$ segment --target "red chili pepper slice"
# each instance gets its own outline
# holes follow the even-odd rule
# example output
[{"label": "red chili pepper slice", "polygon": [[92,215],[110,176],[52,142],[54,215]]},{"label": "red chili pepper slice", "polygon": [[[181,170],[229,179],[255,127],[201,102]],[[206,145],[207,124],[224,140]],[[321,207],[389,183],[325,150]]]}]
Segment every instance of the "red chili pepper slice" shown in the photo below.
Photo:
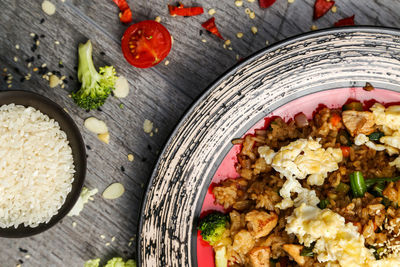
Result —
[{"label": "red chili pepper slice", "polygon": [[351,26],[355,25],[354,21],[355,15],[345,18],[342,19],[338,21],[334,24],[335,27],[346,26]]},{"label": "red chili pepper slice", "polygon": [[261,8],[267,8],[274,4],[276,0],[259,0],[259,4]]},{"label": "red chili pepper slice", "polygon": [[314,6],[314,18],[312,19],[316,20],[326,14],[332,7],[335,3],[335,1],[331,0],[332,1],[324,0],[316,0]]},{"label": "red chili pepper slice", "polygon": [[204,13],[204,11],[202,7],[185,7],[181,4],[178,5],[180,6],[176,6],[168,5],[169,12],[171,16],[194,16],[199,15]]},{"label": "red chili pepper slice", "polygon": [[206,29],[206,30],[222,39],[224,39],[220,33],[215,23],[215,18],[213,17],[211,18],[202,24],[202,27]]},{"label": "red chili pepper slice", "polygon": [[126,1],[127,0],[113,0],[113,1],[119,8],[121,12],[119,15],[121,23],[128,23],[132,22],[132,13],[130,8]]}]

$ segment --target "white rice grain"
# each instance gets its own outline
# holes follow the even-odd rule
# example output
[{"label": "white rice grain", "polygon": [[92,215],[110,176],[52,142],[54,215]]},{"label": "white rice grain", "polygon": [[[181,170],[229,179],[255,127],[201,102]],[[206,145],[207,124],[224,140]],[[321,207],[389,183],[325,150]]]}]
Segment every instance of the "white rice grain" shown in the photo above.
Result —
[{"label": "white rice grain", "polygon": [[0,113],[0,227],[4,228],[13,226],[17,228],[21,223],[25,226],[35,227],[42,223],[47,223],[55,215],[63,204],[72,187],[74,168],[71,146],[70,148],[66,134],[60,128],[58,123],[39,111],[31,107],[26,108],[20,105],[11,104],[0,106]]}]

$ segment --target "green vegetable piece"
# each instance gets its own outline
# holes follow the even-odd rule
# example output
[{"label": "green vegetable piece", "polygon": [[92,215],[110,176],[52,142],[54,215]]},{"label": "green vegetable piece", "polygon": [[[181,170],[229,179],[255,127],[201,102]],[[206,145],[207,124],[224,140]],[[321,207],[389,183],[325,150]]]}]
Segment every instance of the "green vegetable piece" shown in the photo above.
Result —
[{"label": "green vegetable piece", "polygon": [[360,102],[355,102],[357,101],[353,102],[352,102],[344,105],[342,108],[343,111],[349,110],[362,111],[363,111],[363,104]]},{"label": "green vegetable piece", "polygon": [[379,132],[374,132],[369,135],[368,136],[371,141],[379,141],[382,136],[383,138],[384,134],[385,133]]},{"label": "green vegetable piece", "polygon": [[400,175],[399,177],[387,178],[377,178],[369,179],[365,180],[366,187],[369,188],[375,184],[375,183],[384,182],[395,182],[400,180]]},{"label": "green vegetable piece", "polygon": [[226,248],[227,247],[223,246],[215,249],[215,266],[218,267],[227,267],[228,265],[228,261],[226,253]]},{"label": "green vegetable piece", "polygon": [[349,192],[350,188],[350,186],[348,184],[344,183],[341,182],[335,189],[336,191],[340,193],[347,194]]},{"label": "green vegetable piece", "polygon": [[84,267],[99,267],[100,261],[100,260],[98,257],[97,259],[89,260],[84,263]]},{"label": "green vegetable piece", "polygon": [[350,176],[350,185],[352,190],[353,196],[357,198],[359,197],[363,197],[367,189],[364,178],[361,172],[359,171],[355,171],[357,172],[353,172]]},{"label": "green vegetable piece", "polygon": [[222,237],[223,234],[227,228],[228,223],[229,219],[228,215],[216,211],[214,212],[209,214],[204,217],[200,222],[198,227],[201,231],[201,235],[203,239],[204,240],[208,242],[212,245],[219,241]]},{"label": "green vegetable piece", "polygon": [[305,247],[301,250],[300,255],[303,256],[312,257],[314,256],[313,249],[314,247],[312,246],[310,247]]},{"label": "green vegetable piece", "polygon": [[329,203],[329,199],[323,199],[323,201],[322,199],[318,205],[320,209],[324,209],[328,206],[330,202]]},{"label": "green vegetable piece", "polygon": [[377,196],[383,196],[383,192],[385,188],[385,182],[377,182],[373,187],[373,191],[375,192]]},{"label": "green vegetable piece", "polygon": [[352,144],[349,133],[346,130],[342,129],[341,129],[338,134],[337,137],[337,142],[338,142],[342,145],[346,146],[350,146]]},{"label": "green vegetable piece", "polygon": [[132,260],[128,260],[127,262],[123,262],[125,261],[120,257],[114,257],[108,261],[104,267],[136,267],[136,262]]},{"label": "green vegetable piece", "polygon": [[116,76],[116,72],[113,66],[107,66],[99,68],[99,72],[97,72],[92,60],[92,45],[90,39],[84,44],[79,44],[78,52],[79,54],[78,75],[78,79],[82,84],[80,89],[72,94],[72,97],[78,106],[86,110],[96,109],[103,105],[113,89],[117,78]]}]

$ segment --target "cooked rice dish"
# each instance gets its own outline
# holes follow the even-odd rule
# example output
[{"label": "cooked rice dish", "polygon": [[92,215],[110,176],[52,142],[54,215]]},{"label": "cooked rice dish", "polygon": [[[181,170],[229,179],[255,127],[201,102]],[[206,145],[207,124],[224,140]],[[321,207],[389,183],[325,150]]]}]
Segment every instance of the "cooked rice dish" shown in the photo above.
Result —
[{"label": "cooked rice dish", "polygon": [[386,107],[378,103],[365,110],[362,103],[352,102],[339,109],[320,108],[310,121],[303,114],[299,114],[292,120],[286,122],[280,118],[274,118],[266,129],[256,130],[254,135],[248,135],[232,142],[242,146],[236,167],[240,178],[224,180],[213,188],[216,203],[222,205],[228,215],[226,229],[218,240],[210,242],[220,262],[216,266],[223,266],[222,253],[227,261],[228,266],[347,266],[400,266],[400,173],[400,106],[392,106]]},{"label": "cooked rice dish", "polygon": [[48,222],[58,211],[63,204],[72,187],[74,171],[72,152],[65,133],[60,128],[58,123],[39,111],[31,107],[26,107],[19,105],[12,104],[0,106],[0,171],[0,228],[12,227],[16,228],[20,225],[35,227],[42,223]]}]

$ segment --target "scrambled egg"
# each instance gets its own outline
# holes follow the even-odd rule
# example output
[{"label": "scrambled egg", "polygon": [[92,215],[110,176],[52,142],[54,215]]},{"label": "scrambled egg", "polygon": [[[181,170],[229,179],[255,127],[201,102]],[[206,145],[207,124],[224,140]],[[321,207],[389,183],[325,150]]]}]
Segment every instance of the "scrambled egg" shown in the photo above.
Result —
[{"label": "scrambled egg", "polygon": [[400,262],[400,258],[392,258],[379,260],[375,260],[375,258],[371,251],[366,248],[364,242],[364,237],[358,232],[356,227],[350,223],[345,224],[345,219],[338,214],[328,209],[322,210],[314,206],[311,206],[303,203],[295,209],[292,215],[287,218],[287,222],[286,231],[290,234],[295,234],[301,243],[308,247],[315,241],[313,252],[317,254],[317,258],[319,262],[326,262],[330,266],[340,266],[353,267],[363,266],[367,267],[394,266],[399,266]]},{"label": "scrambled egg", "polygon": [[[316,205],[320,202],[314,191],[302,187],[297,179],[305,179],[308,175],[307,182],[310,185],[322,185],[328,173],[338,169],[338,164],[342,159],[342,153],[341,149],[332,149],[334,148],[323,149],[318,140],[306,139],[299,139],[283,147],[277,152],[275,152],[267,146],[263,146],[258,148],[259,155],[278,172],[287,179],[280,191],[280,194],[283,198],[282,202],[276,205],[279,209],[285,209],[294,206],[296,207],[303,203],[311,205]],[[293,192],[298,194],[297,198],[293,200],[289,197]]]},{"label": "scrambled egg", "polygon": [[[354,144],[358,146],[365,145],[368,147],[377,151],[382,151],[386,149],[388,154],[391,155],[398,154],[398,150],[395,148],[389,145],[376,144],[369,140],[369,139],[366,135],[362,134],[358,134],[355,138],[354,140]],[[391,137],[389,136],[385,136],[380,139],[381,140],[385,137]]]},{"label": "scrambled egg", "polygon": [[382,127],[383,132],[387,135],[392,135],[393,131],[398,131],[400,128],[400,106],[398,105],[394,105],[389,107],[385,109],[385,107],[379,103],[375,103],[370,109],[373,113],[374,119],[376,124]]}]

